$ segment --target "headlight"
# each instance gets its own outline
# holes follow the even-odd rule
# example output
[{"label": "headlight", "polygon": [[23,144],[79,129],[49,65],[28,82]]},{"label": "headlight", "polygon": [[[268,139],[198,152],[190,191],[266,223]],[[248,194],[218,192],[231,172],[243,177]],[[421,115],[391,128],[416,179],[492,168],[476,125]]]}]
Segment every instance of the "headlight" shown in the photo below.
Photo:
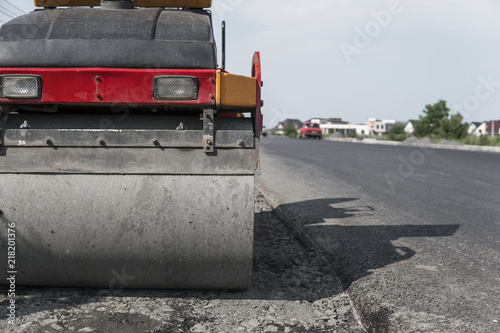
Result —
[{"label": "headlight", "polygon": [[0,77],[1,87],[1,97],[5,98],[20,99],[34,99],[41,98],[41,76],[17,75],[6,75]]},{"label": "headlight", "polygon": [[198,99],[198,77],[188,77],[168,76],[166,77],[156,77],[154,83],[154,98],[158,100],[194,100]]}]

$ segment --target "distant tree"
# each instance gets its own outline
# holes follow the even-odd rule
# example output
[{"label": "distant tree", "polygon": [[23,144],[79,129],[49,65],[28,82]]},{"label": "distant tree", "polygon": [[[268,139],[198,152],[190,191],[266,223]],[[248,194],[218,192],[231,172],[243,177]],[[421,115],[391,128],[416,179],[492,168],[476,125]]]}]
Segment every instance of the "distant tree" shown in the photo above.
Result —
[{"label": "distant tree", "polygon": [[427,105],[423,111],[426,116],[420,116],[420,119],[416,121],[414,125],[415,129],[414,134],[418,137],[423,137],[432,134],[439,135],[439,134],[443,120],[448,118],[450,110],[447,106],[445,100],[440,100],[439,102],[433,105]]},{"label": "distant tree", "polygon": [[425,115],[420,117],[420,119],[414,123],[415,130],[414,133],[417,137],[422,137],[432,135],[438,138],[442,138],[454,140],[458,140],[463,139],[467,136],[468,124],[463,122],[463,116],[459,113],[450,116],[450,110],[447,106],[445,100],[440,100],[439,102],[433,105],[427,105],[423,111]]},{"label": "distant tree", "polygon": [[458,140],[466,138],[468,134],[468,124],[463,122],[463,116],[459,113],[453,115],[449,118],[446,118],[441,121],[439,136],[445,138],[445,139]]},{"label": "distant tree", "polygon": [[291,138],[297,138],[298,136],[298,132],[296,126],[292,124],[289,124],[284,130],[284,135]]},{"label": "distant tree", "polygon": [[389,139],[395,141],[402,141],[406,139],[405,126],[400,124],[395,124],[397,125],[392,126],[389,132]]}]

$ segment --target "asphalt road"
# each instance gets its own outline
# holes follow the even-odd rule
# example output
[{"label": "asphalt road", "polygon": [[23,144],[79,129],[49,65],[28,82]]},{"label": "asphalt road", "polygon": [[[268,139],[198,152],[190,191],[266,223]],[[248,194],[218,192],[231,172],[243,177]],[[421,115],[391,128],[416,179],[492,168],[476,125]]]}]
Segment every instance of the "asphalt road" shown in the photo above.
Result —
[{"label": "asphalt road", "polygon": [[262,174],[256,183],[275,203],[291,222],[301,229],[318,245],[349,292],[363,322],[371,331],[408,332],[496,332],[500,330],[500,154],[395,146],[378,146],[348,143],[268,137],[261,141],[261,158]]}]

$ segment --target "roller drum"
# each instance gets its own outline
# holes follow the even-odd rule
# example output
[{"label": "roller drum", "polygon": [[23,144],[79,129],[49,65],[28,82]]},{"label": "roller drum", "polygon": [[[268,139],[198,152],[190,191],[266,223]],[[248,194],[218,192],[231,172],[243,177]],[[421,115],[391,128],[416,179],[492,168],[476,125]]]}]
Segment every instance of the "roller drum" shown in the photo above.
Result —
[{"label": "roller drum", "polygon": [[96,287],[113,289],[130,288],[207,289],[243,289],[249,287],[252,264],[253,223],[254,215],[254,176],[118,175],[55,175],[9,174],[0,176],[0,198],[2,217],[0,261],[4,266],[7,262],[7,224],[15,222],[17,285]]}]

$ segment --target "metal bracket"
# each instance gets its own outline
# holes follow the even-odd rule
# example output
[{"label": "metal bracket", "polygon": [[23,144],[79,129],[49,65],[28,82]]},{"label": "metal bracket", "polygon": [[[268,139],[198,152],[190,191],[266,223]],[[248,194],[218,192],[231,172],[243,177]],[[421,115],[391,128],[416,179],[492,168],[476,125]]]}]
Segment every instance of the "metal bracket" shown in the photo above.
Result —
[{"label": "metal bracket", "polygon": [[4,133],[4,128],[6,124],[9,117],[9,111],[10,107],[7,105],[3,105],[1,106],[0,107],[0,146],[3,146],[4,141],[3,136],[4,136],[3,131]]},{"label": "metal bracket", "polygon": [[214,151],[215,144],[214,140],[215,136],[214,115],[214,109],[204,109],[203,112],[203,147],[205,153],[213,153]]}]

